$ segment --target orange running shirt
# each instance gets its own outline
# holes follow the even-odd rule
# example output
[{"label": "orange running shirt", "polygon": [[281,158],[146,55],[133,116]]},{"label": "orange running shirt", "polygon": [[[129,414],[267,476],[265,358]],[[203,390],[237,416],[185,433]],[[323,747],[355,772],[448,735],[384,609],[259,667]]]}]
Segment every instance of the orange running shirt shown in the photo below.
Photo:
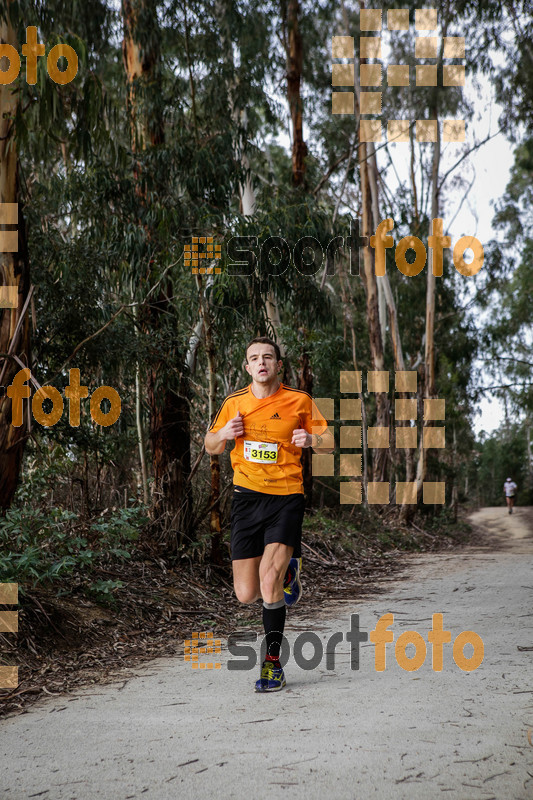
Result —
[{"label": "orange running shirt", "polygon": [[243,418],[244,435],[235,439],[235,446],[231,452],[231,462],[234,473],[234,485],[273,495],[303,494],[301,457],[302,449],[291,444],[293,430],[300,428],[319,435],[327,429],[327,423],[308,393],[281,384],[276,392],[267,398],[259,399],[254,396],[250,384],[247,388],[237,391],[224,400],[208,431],[215,433],[240,412]]}]

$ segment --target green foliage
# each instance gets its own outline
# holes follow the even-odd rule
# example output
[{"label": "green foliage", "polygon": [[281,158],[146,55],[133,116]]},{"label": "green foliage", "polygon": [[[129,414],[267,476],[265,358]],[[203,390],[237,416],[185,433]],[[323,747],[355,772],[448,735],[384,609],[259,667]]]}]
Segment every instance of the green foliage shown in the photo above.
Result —
[{"label": "green foliage", "polygon": [[495,272],[499,269],[500,281],[494,282],[487,304],[490,314],[484,327],[483,336],[487,372],[491,376],[494,394],[502,400],[508,413],[512,414],[515,421],[525,421],[526,427],[531,425],[533,414],[533,361],[532,356],[533,307],[531,301],[531,288],[533,284],[533,238],[529,235],[532,219],[531,215],[533,167],[533,138],[527,138],[515,152],[515,162],[505,194],[498,206],[495,222],[506,234],[499,263],[494,265]]},{"label": "green foliage", "polygon": [[85,592],[100,599],[110,599],[112,590],[122,585],[120,581],[106,581],[92,576],[98,576],[98,568],[111,561],[120,563],[130,559],[142,527],[148,521],[141,508],[121,509],[106,516],[105,520],[83,527],[79,523],[77,514],[63,509],[53,508],[46,510],[28,508],[11,508],[0,521],[0,581],[18,583],[22,597],[36,587],[43,586],[60,596],[73,594],[78,591]]},{"label": "green foliage", "polygon": [[481,505],[494,506],[505,505],[503,485],[507,477],[512,477],[518,488],[516,501],[518,505],[533,505],[533,463],[528,468],[528,436],[531,437],[531,430],[527,430],[528,422],[508,422],[489,436],[482,435],[477,447],[476,457],[472,470],[473,483],[478,495],[477,500]]},{"label": "green foliage", "polygon": [[88,592],[94,599],[103,604],[116,605],[116,599],[114,595],[114,590],[122,588],[124,584],[121,580],[96,580],[88,588]]}]

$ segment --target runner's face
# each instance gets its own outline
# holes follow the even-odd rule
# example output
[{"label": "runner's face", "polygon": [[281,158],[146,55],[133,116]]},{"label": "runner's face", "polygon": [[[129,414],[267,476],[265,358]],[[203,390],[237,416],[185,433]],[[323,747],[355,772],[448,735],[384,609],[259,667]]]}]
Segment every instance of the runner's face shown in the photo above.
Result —
[{"label": "runner's face", "polygon": [[275,351],[272,345],[255,343],[248,348],[246,370],[252,377],[253,381],[264,385],[275,381],[280,370],[282,362],[276,360],[276,356]]}]

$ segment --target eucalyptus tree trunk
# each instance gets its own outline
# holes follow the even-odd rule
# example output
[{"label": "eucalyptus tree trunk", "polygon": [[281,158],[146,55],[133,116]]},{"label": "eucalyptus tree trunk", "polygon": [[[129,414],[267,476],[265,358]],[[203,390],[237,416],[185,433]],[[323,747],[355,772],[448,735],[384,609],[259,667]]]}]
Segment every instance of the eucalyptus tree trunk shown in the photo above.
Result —
[{"label": "eucalyptus tree trunk", "polygon": [[[366,314],[368,329],[372,369],[376,371],[384,371],[384,356],[380,322],[378,292],[374,261],[374,253],[368,245],[363,250],[363,270],[362,277],[366,298]],[[367,157],[368,153],[366,143],[362,142],[359,145],[359,164],[361,191],[362,217],[362,235],[369,237],[373,235],[375,228],[373,220],[371,191],[369,181],[369,174]],[[374,451],[372,475],[374,481],[387,481],[390,458],[390,450],[386,448],[381,448]],[[378,392],[376,396],[376,426],[389,428],[390,424],[389,399],[388,393]]]},{"label": "eucalyptus tree trunk", "polygon": [[[286,22],[287,96],[291,119],[292,137],[292,160],[291,179],[294,187],[305,187],[307,147],[303,137],[303,112],[301,92],[301,86],[303,63],[303,43],[300,30],[299,17],[301,9],[299,0],[282,0],[282,15]],[[301,342],[297,383],[299,389],[312,395],[313,387],[313,374],[307,345],[308,333],[302,326],[298,331]],[[312,473],[312,451],[304,448],[301,459],[304,491],[308,504],[312,505],[313,478]]]},{"label": "eucalyptus tree trunk", "polygon": [[[385,276],[377,277],[378,290],[382,288],[382,294],[389,312],[389,327],[396,371],[405,371],[405,363],[401,338],[399,329],[397,309],[387,272]],[[369,179],[371,192],[374,221],[376,228],[381,221],[379,210],[379,193],[377,160],[373,143],[367,143],[367,150],[369,157]],[[406,474],[405,480],[411,482],[414,478],[414,467],[413,450],[405,448]],[[401,519],[406,519],[410,513],[408,504],[402,504]],[[395,427],[410,427],[410,422],[406,420],[395,420]],[[399,393],[399,399],[409,398],[409,394],[404,393]],[[383,323],[381,329],[383,333]]]},{"label": "eucalyptus tree trunk", "polygon": [[[29,288],[29,273],[22,215],[13,213],[16,207],[2,206],[0,208],[0,221],[4,228],[3,239],[9,239],[8,231],[14,231],[18,226],[18,240],[16,233],[12,245],[6,244],[6,250],[13,248],[14,252],[0,252],[1,285],[15,287],[14,307],[4,307],[0,309],[0,353],[18,357],[24,365],[28,365],[30,355],[28,304],[26,300]],[[0,85],[0,204],[15,204],[19,203],[18,158],[14,122],[20,100],[17,84]],[[5,394],[0,397],[0,512],[5,511],[11,504],[18,484],[27,429],[27,415],[23,414],[23,425],[15,428],[11,423],[11,399]],[[9,12],[15,0],[7,0],[6,19],[0,19],[0,41],[14,47],[18,53],[19,48],[15,31],[9,21]],[[21,367],[14,359],[0,356],[1,385],[8,385]]]},{"label": "eucalyptus tree trunk", "polygon": [[[153,507],[165,533],[166,545],[175,544],[188,529],[191,496],[188,478],[190,471],[190,443],[188,385],[185,366],[179,356],[173,367],[179,377],[170,383],[168,369],[163,359],[157,355],[151,362],[148,370],[147,391],[150,414],[150,437],[154,483]],[[131,131],[131,145],[134,156],[138,156],[145,149],[164,144],[164,129],[158,101],[161,85],[160,36],[157,19],[157,0],[121,0],[124,31],[123,54],[127,83],[127,100]],[[170,309],[168,297],[172,296],[172,285],[168,279],[142,316],[142,326],[148,336],[161,330]],[[134,169],[140,205],[146,204],[141,158],[136,158]],[[147,285],[151,285],[154,275],[150,272],[146,275]]]},{"label": "eucalyptus tree trunk", "polygon": [[286,12],[288,35],[287,66],[287,90],[292,126],[292,180],[294,187],[304,184],[306,168],[305,160],[307,153],[307,147],[303,137],[303,123],[301,89],[301,81],[303,61],[303,46],[299,23],[300,4],[298,0],[283,0],[283,8]]},{"label": "eucalyptus tree trunk", "polygon": [[[148,473],[146,461],[145,435],[143,422],[142,405],[141,368],[139,360],[137,358],[135,368],[135,411],[137,435],[137,440],[139,453],[140,473],[140,480],[142,487],[144,505],[148,505],[149,501],[148,480]],[[138,322],[139,312],[138,305],[133,305],[133,314],[135,322],[134,328],[136,339],[139,337]]]},{"label": "eucalyptus tree trunk", "polygon": [[[366,312],[372,369],[376,371],[384,371],[384,343],[382,333],[382,313],[380,318],[380,293],[384,296],[378,287],[375,271],[374,252],[368,245],[363,250],[363,268],[362,279],[366,297]],[[362,235],[369,238],[373,235],[380,220],[374,218],[374,210],[372,202],[372,170],[370,166],[370,157],[374,152],[372,143],[360,142],[358,148],[362,217]],[[384,481],[388,479],[390,460],[390,449],[382,448],[374,451],[372,475],[374,481]],[[390,406],[388,393],[378,392],[376,396],[376,423],[378,427],[390,428]],[[357,79],[355,80],[357,121],[360,125],[360,88]],[[347,24],[346,11],[344,7],[345,26]],[[360,64],[366,63],[366,59],[360,58]],[[360,7],[364,9],[364,3],[360,1]],[[377,185],[374,193],[377,201]]]},{"label": "eucalyptus tree trunk", "polygon": [[[528,485],[528,491],[531,497],[533,494],[533,463],[532,459],[531,436],[531,421],[529,415],[526,418],[526,427],[527,449],[526,448],[527,456],[527,463]],[[465,495],[469,494],[465,488]]]},{"label": "eucalyptus tree trunk", "polygon": [[[427,268],[426,304],[425,339],[424,368],[424,398],[436,398],[435,361],[435,344],[434,339],[435,317],[435,277],[433,273],[433,258],[434,250],[430,247]],[[437,120],[437,138],[433,146],[432,170],[431,179],[431,211],[429,223],[429,235],[433,234],[432,221],[440,217],[440,198],[439,177],[441,153],[441,143],[440,126],[438,121],[439,105],[439,88],[435,87],[431,112],[431,118]],[[427,453],[423,446],[423,429],[432,426],[434,422],[424,420],[422,427],[416,478],[418,499],[422,498],[423,484],[427,470]],[[437,67],[440,72],[443,61],[443,44],[447,35],[448,15],[444,19]]]},{"label": "eucalyptus tree trunk", "polygon": [[451,465],[452,467],[452,478],[451,501],[450,506],[452,510],[454,521],[457,521],[458,511],[458,466],[457,443],[456,427],[454,423],[453,428],[452,451]]},{"label": "eucalyptus tree trunk", "polygon": [[[435,314],[435,277],[433,273],[433,250],[430,248],[427,269],[426,305],[425,340],[424,371],[424,386],[423,393],[425,398],[432,398],[436,396],[435,375],[435,357],[434,336]],[[437,142],[434,143],[433,152],[431,195],[432,199],[430,221],[439,217],[439,207],[438,184],[440,157],[440,132],[437,128]],[[434,423],[423,420],[422,426],[416,477],[418,498],[422,496],[423,484],[427,470],[426,451],[423,446],[423,430]]]},{"label": "eucalyptus tree trunk", "polygon": [[[433,273],[433,249],[430,247],[427,273],[425,347],[425,379],[426,397],[430,398],[436,396],[435,371],[435,345],[434,338],[435,316],[435,277]],[[437,140],[434,145],[432,171],[431,198],[431,220],[439,218],[439,190],[438,186],[441,151],[440,144],[440,133],[437,127]]]},{"label": "eucalyptus tree trunk", "polygon": [[[208,370],[208,419],[213,421],[217,408],[217,375],[216,370],[217,356],[214,338],[214,322],[207,296],[207,288],[214,282],[211,274],[207,279],[205,289],[202,285],[202,276],[197,274],[196,279],[199,298],[200,312],[203,323],[203,329]],[[223,564],[223,538],[221,528],[220,493],[220,463],[218,455],[210,455],[211,492],[210,505],[211,559],[214,564]]]}]

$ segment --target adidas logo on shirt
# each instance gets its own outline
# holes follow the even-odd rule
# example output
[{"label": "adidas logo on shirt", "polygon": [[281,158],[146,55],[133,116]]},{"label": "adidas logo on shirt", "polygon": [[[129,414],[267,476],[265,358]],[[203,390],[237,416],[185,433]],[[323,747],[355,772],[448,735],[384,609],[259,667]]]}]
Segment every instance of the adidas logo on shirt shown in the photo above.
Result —
[{"label": "adidas logo on shirt", "polygon": [[281,419],[278,413],[276,413],[269,419]]}]

